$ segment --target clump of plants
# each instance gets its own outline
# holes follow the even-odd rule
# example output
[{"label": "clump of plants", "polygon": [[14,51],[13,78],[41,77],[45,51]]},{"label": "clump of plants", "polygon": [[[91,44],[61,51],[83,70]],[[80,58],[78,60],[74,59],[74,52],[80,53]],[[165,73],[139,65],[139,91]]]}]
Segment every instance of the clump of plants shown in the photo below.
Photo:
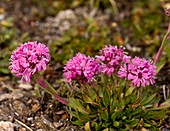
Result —
[{"label": "clump of plants", "polygon": [[40,72],[45,69],[50,60],[49,49],[44,44],[37,42],[27,42],[29,43],[22,44],[13,53],[11,57],[10,68],[12,73],[22,77],[22,82],[30,82],[32,76],[41,87],[60,102],[68,106],[67,110],[72,117],[71,122],[79,126],[84,126],[86,130],[115,130],[113,129],[122,130],[139,129],[143,128],[152,129],[157,129],[161,121],[167,117],[166,110],[170,105],[169,100],[161,104],[159,102],[159,97],[158,93],[150,89],[150,85],[155,84],[156,66],[152,62],[138,57],[132,58],[125,54],[123,47],[119,47],[110,45],[105,47],[95,58],[90,57],[80,53],[79,52],[76,56],[69,60],[64,68],[64,75],[69,83],[71,84],[71,92],[69,98],[63,98],[57,94],[55,90],[43,77]]},{"label": "clump of plants", "polygon": [[138,130],[143,128],[155,130],[160,126],[160,122],[167,117],[166,110],[170,105],[169,100],[161,104],[159,102],[160,99],[158,93],[149,87],[155,83],[156,67],[151,60],[149,61],[143,58],[136,57],[132,58],[124,53],[124,49],[122,47],[112,46],[110,45],[101,50],[100,54],[95,57],[96,59],[89,57],[85,56],[82,54],[78,54],[70,60],[67,63],[64,70],[64,75],[68,81],[73,83],[76,81],[79,85],[73,85],[73,93],[79,95],[68,97],[68,112],[73,116],[72,123],[80,126],[84,126],[86,130],[127,130],[134,129]]},{"label": "clump of plants", "polygon": [[13,53],[10,60],[10,66],[11,72],[17,76],[22,76],[22,82],[30,82],[32,78],[38,83],[40,87],[53,96],[53,98],[67,106],[67,110],[70,115],[70,122],[79,126],[83,126],[85,130],[89,131],[92,130],[105,131],[118,130],[139,130],[143,129],[154,130],[161,130],[161,122],[167,118],[169,113],[168,109],[170,106],[170,101],[169,99],[162,103],[160,103],[160,97],[154,86],[156,74],[156,69],[159,68],[155,66],[165,46],[165,43],[168,38],[170,30],[165,37],[154,61],[148,60],[144,58],[135,57],[133,58],[126,53],[124,47],[120,47],[111,45],[107,45],[101,50],[99,54],[94,57],[86,56],[85,54],[77,53],[76,56],[69,60],[65,65],[63,73],[68,83],[70,92],[68,97],[66,98],[61,97],[57,92],[43,77],[41,71],[45,70],[50,60],[49,49],[45,44],[38,42],[28,42],[19,46]]}]

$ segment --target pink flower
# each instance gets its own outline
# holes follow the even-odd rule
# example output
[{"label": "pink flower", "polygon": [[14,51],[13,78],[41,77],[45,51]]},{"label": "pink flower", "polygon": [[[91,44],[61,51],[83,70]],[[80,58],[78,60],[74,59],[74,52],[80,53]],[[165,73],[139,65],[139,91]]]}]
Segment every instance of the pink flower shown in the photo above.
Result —
[{"label": "pink flower", "polygon": [[149,85],[150,84],[154,84],[155,82],[154,77],[156,74],[156,66],[152,65],[151,61],[147,61],[146,59],[142,59],[138,57],[136,57],[132,59],[131,62],[127,63],[126,63],[122,66],[120,68],[118,74],[120,78],[127,78],[127,80],[132,80],[132,83],[138,87],[143,86]]},{"label": "pink flower", "polygon": [[116,69],[118,69],[120,66],[122,62],[126,62],[130,61],[130,57],[125,55],[124,52],[124,48],[122,47],[118,48],[117,46],[108,45],[110,46],[105,46],[105,47],[102,51],[101,49],[100,56],[96,56],[97,60],[99,60],[101,63],[101,72],[103,72],[103,73],[108,75],[109,76],[112,74],[110,73],[114,73]]},{"label": "pink flower", "polygon": [[100,67],[99,64],[95,59],[90,57],[86,57],[84,54],[78,53],[76,56],[69,60],[64,68],[64,75],[69,83],[70,82],[73,80],[77,80],[83,82],[87,82],[85,81],[89,82],[92,81],[92,80],[97,73],[98,75],[100,71]]},{"label": "pink flower", "polygon": [[48,47],[45,47],[47,46],[43,44],[38,42],[28,42],[24,44],[22,44],[14,51],[13,52],[10,59],[10,66],[11,72],[17,76],[22,76],[22,81],[25,82],[30,82],[30,77],[38,71],[46,70],[46,66],[49,62],[50,56]]}]

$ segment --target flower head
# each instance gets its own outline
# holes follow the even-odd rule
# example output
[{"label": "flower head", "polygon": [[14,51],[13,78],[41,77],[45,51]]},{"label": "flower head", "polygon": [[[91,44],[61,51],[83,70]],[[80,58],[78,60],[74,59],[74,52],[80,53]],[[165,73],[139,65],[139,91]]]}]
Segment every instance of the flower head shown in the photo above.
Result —
[{"label": "flower head", "polygon": [[152,65],[151,61],[147,61],[146,59],[142,59],[138,57],[136,57],[132,59],[131,62],[127,63],[126,63],[122,66],[120,68],[118,74],[120,78],[127,78],[127,80],[132,80],[132,83],[138,87],[143,86],[150,85],[148,84],[152,84],[156,81],[154,81],[154,77],[156,74],[156,66]]},{"label": "flower head", "polygon": [[101,68],[101,72],[103,72],[103,73],[108,75],[108,76],[112,75],[110,74],[116,71],[115,70],[119,68],[121,64],[121,62],[128,62],[130,59],[130,57],[129,57],[124,54],[124,48],[122,47],[118,48],[117,46],[113,46],[109,45],[110,46],[105,46],[105,47],[102,51],[101,49],[100,56],[96,56],[97,60],[98,60],[102,63]]},{"label": "flower head", "polygon": [[48,46],[47,48],[46,45],[43,44],[38,42],[28,42],[24,44],[22,44],[14,51],[13,52],[10,59],[10,66],[11,72],[17,76],[23,76],[22,79],[23,82],[30,82],[30,79],[32,75],[38,71],[41,71],[46,69],[46,65],[48,64],[50,57]]},{"label": "flower head", "polygon": [[100,72],[100,67],[98,62],[93,58],[85,56],[84,54],[78,53],[76,56],[69,60],[64,68],[64,75],[69,83],[70,82],[73,80],[77,80],[83,82],[90,82],[94,76]]}]

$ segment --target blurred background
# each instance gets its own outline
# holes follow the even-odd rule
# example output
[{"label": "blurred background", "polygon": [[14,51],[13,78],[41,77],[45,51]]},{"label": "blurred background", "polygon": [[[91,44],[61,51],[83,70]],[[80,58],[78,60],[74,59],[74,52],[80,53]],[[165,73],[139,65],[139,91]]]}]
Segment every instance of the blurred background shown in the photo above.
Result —
[{"label": "blurred background", "polygon": [[[62,68],[66,61],[78,52],[84,53],[87,55],[94,56],[101,49],[108,44],[125,46],[129,54],[149,58],[154,58],[157,51],[161,43],[161,41],[167,30],[168,23],[168,19],[165,15],[165,8],[169,5],[168,0],[42,0],[44,1],[36,0],[1,0],[0,3],[0,76],[11,74],[8,68],[9,63],[8,62],[12,51],[21,43],[29,41],[39,41],[46,44],[50,48],[51,56],[51,65],[54,70]],[[166,48],[165,57],[161,58],[169,62],[170,57],[170,46]]]}]

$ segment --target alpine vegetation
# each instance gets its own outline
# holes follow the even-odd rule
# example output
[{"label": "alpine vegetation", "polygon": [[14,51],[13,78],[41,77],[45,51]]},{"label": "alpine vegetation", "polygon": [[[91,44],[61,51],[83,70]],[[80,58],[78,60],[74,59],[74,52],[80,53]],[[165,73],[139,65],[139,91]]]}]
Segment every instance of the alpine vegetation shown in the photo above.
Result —
[{"label": "alpine vegetation", "polygon": [[150,87],[150,86],[154,87],[157,67],[151,60],[147,60],[144,58],[134,57],[128,56],[124,47],[120,47],[111,45],[106,45],[94,58],[78,52],[74,57],[67,61],[64,67],[63,74],[66,79],[65,86],[68,89],[67,98],[60,96],[56,90],[46,81],[40,71],[46,70],[48,64],[50,60],[49,48],[46,45],[39,42],[28,42],[21,45],[11,54],[10,65],[11,72],[17,76],[21,76],[23,82],[30,82],[32,77],[36,81],[41,88],[50,94],[55,99],[65,105],[70,116],[70,122],[81,127],[82,125],[86,131],[94,130],[99,131],[103,130],[107,131],[118,130],[116,131],[125,130],[141,130],[145,129],[152,130],[157,130],[161,129],[161,120],[168,118],[168,112],[167,110],[170,106],[169,100],[166,101],[160,104],[160,97],[157,91]]}]

